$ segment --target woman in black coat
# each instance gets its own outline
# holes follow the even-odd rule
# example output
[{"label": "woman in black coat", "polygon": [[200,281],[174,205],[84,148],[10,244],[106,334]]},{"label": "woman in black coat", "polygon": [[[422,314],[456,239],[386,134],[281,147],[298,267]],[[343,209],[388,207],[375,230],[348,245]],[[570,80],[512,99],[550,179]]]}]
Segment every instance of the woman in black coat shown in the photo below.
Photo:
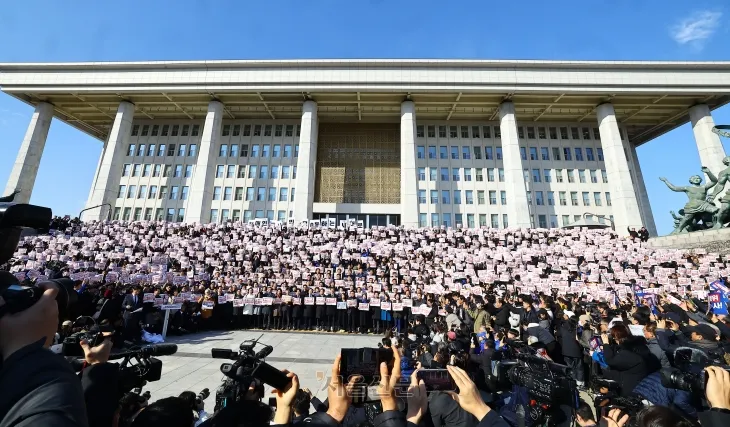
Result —
[{"label": "woman in black coat", "polygon": [[[281,328],[284,330],[291,330],[292,324],[292,304],[291,300],[286,302],[282,301],[281,308],[282,321]],[[284,288],[285,292],[282,298],[292,296],[291,293]]]},{"label": "woman in black coat", "polygon": [[[326,321],[326,306],[324,305],[315,305],[316,330],[323,330],[325,329],[324,325]],[[320,297],[325,297],[324,290],[325,289],[315,288],[315,292],[313,294],[315,298]],[[316,304],[316,298],[314,303]]]},{"label": "woman in black coat", "polygon": [[650,374],[659,369],[659,363],[652,355],[643,337],[632,336],[628,328],[622,324],[616,324],[610,331],[610,337],[605,334],[602,337],[604,341],[603,349],[605,360],[609,367],[604,372],[604,376],[619,383],[621,396],[626,397],[630,395],[637,384]]},{"label": "woman in black coat", "polygon": [[[335,331],[335,321],[337,312],[336,305],[326,305],[325,310],[327,322],[323,327],[324,330],[326,330],[329,328],[330,333]],[[326,298],[335,298],[334,290],[330,288],[326,292]]]},{"label": "woman in black coat", "polygon": [[[380,306],[376,306],[370,305],[370,311],[372,316],[373,328],[373,332],[377,334],[381,333],[381,311]],[[380,300],[379,292],[375,292],[372,300]]]}]

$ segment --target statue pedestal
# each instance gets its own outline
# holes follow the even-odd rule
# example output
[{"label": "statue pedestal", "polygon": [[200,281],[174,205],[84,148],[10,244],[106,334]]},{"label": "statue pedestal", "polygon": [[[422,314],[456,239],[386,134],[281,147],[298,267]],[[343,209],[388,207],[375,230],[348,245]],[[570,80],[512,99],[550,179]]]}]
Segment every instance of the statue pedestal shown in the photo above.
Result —
[{"label": "statue pedestal", "polygon": [[647,241],[647,246],[658,249],[686,249],[703,248],[710,252],[722,253],[723,254],[730,253],[730,228],[722,228],[724,229],[698,231],[690,233],[686,233],[675,235],[670,235],[652,238]]}]

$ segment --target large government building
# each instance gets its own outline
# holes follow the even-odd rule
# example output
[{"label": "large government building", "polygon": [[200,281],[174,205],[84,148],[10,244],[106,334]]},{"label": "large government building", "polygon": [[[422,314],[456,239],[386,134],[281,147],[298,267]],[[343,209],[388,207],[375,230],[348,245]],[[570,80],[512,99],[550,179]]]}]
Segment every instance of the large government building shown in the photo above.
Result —
[{"label": "large government building", "polygon": [[4,194],[19,190],[16,201],[29,202],[50,125],[54,117],[99,140],[103,148],[90,189],[84,219],[162,220],[193,222],[252,221],[258,218],[281,221],[329,218],[362,220],[366,226],[393,224],[410,227],[432,225],[475,227],[560,227],[589,214],[614,224],[619,232],[644,225],[655,236],[656,229],[635,147],[691,120],[702,164],[717,172],[722,169],[723,147],[713,128],[712,110],[730,101],[730,62],[613,62],[424,60],[317,60],[251,61],[120,62],[116,63],[0,63],[1,90],[35,108]]}]

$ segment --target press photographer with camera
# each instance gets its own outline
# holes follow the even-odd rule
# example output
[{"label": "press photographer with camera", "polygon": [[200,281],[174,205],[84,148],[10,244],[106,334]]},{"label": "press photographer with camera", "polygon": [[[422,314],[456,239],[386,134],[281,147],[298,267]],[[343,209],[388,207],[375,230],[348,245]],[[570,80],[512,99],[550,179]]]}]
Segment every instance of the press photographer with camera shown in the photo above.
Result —
[{"label": "press photographer with camera", "polygon": [[43,292],[39,299],[27,309],[14,313],[8,313],[5,299],[0,300],[0,353],[2,357],[2,367],[0,373],[0,414],[3,414],[0,427],[46,426],[53,427],[84,427],[89,426],[81,383],[67,361],[60,355],[55,354],[48,350],[59,324],[59,308],[56,299],[60,290],[53,282],[44,282],[37,286]]}]

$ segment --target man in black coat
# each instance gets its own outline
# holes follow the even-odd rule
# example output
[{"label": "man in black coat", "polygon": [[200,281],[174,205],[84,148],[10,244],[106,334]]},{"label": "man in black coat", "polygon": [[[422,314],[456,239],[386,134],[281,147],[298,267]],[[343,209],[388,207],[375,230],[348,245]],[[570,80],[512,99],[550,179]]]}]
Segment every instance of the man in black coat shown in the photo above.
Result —
[{"label": "man in black coat", "polygon": [[[143,307],[143,297],[141,294],[141,287],[138,286],[132,289],[132,293],[125,295],[122,306],[124,312],[123,316],[125,327],[125,338],[127,339],[134,340],[138,338],[139,328],[139,322],[142,316],[141,308]],[[135,313],[138,309],[139,311]]]},{"label": "man in black coat", "polygon": [[495,325],[499,328],[509,328],[509,319],[511,311],[511,305],[505,302],[502,298],[498,297],[493,305],[494,309],[494,313],[492,318]]}]

